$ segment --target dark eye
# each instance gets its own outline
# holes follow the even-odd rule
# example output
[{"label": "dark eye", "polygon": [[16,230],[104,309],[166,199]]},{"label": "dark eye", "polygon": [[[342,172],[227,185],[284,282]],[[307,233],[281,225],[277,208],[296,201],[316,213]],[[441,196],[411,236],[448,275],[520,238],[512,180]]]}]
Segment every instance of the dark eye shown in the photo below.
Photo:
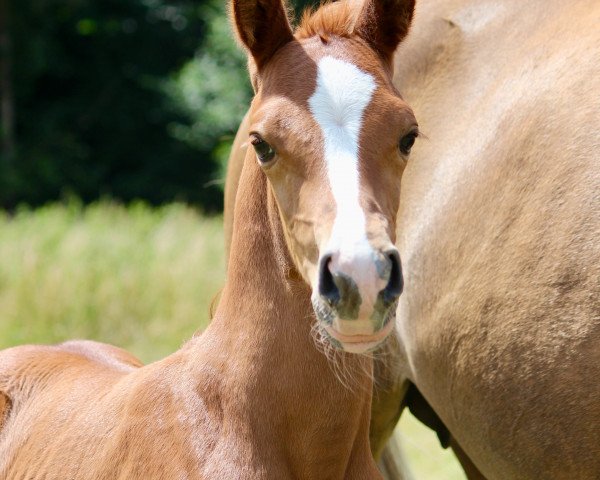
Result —
[{"label": "dark eye", "polygon": [[412,147],[415,141],[418,136],[418,131],[413,131],[402,137],[399,143],[399,148],[402,154],[407,155],[409,154]]},{"label": "dark eye", "polygon": [[251,143],[253,146],[256,153],[258,159],[261,164],[265,164],[270,162],[273,158],[275,156],[275,152],[272,147],[257,134],[251,134]]}]

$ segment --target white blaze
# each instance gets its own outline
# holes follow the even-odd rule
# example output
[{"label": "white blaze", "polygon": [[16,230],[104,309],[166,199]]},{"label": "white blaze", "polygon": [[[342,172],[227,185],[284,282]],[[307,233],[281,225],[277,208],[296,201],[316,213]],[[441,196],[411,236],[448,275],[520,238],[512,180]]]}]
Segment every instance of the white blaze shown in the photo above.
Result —
[{"label": "white blaze", "polygon": [[322,130],[324,141],[324,150],[329,183],[335,200],[337,212],[332,234],[332,241],[348,240],[349,236],[356,240],[357,235],[365,237],[365,216],[359,203],[359,166],[358,162],[359,142],[363,113],[370,101],[376,86],[372,76],[360,70],[353,64],[330,57],[325,57],[318,62],[317,85],[315,91],[309,100],[311,112]]},{"label": "white blaze", "polygon": [[[370,102],[376,87],[374,78],[350,63],[330,57],[323,57],[318,64],[316,90],[308,101],[311,113],[321,128],[324,140],[324,153],[329,184],[336,204],[336,215],[331,234],[326,250],[334,254],[335,266],[353,278],[361,290],[363,278],[367,285],[373,284],[374,264],[375,254],[366,237],[366,221],[365,214],[359,203],[359,141],[364,111]],[[369,297],[375,292],[364,292]]]}]

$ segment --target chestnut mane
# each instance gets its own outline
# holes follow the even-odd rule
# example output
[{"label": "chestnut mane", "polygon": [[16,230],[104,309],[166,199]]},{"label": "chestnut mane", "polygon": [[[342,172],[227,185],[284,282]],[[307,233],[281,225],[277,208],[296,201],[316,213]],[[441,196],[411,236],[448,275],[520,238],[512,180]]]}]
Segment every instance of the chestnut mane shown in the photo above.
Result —
[{"label": "chestnut mane", "polygon": [[318,9],[308,8],[303,13],[300,23],[294,32],[297,39],[304,39],[319,35],[326,41],[329,36],[350,37],[353,33],[357,15],[361,10],[356,8],[354,2],[328,2],[321,5]]}]

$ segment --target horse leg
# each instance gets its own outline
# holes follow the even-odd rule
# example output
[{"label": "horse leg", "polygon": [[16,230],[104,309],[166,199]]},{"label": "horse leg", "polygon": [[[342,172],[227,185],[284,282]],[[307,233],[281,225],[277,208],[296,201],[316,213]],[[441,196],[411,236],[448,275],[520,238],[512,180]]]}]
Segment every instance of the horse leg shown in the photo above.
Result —
[{"label": "horse leg", "polygon": [[462,449],[458,443],[455,438],[451,437],[450,441],[450,445],[461,465],[467,476],[468,480],[487,480],[481,473]]},{"label": "horse leg", "polygon": [[404,406],[403,400],[410,383],[403,377],[398,360],[400,356],[400,345],[397,337],[393,334],[385,344],[382,356],[375,359],[374,366],[374,381],[370,430],[370,441],[372,453],[384,478],[388,480],[408,480],[412,478],[410,474],[399,443],[393,436],[394,429],[397,424]]},{"label": "horse leg", "polygon": [[381,457],[378,462],[378,466],[381,473],[385,480],[412,480],[413,476],[410,471],[401,448],[400,444],[396,438],[392,436],[384,448],[381,454]]},{"label": "horse leg", "polygon": [[372,453],[376,461],[380,460],[387,442],[392,436],[404,406],[404,399],[410,384],[403,376],[398,360],[400,356],[400,343],[396,336],[392,335],[385,344],[381,357],[376,357],[374,363],[374,381],[370,428],[370,443]]},{"label": "horse leg", "polygon": [[419,420],[437,433],[440,443],[443,448],[451,447],[459,461],[469,480],[486,480],[461,447],[442,421],[416,387],[416,386],[410,383],[405,399],[405,403],[409,408],[412,414]]}]

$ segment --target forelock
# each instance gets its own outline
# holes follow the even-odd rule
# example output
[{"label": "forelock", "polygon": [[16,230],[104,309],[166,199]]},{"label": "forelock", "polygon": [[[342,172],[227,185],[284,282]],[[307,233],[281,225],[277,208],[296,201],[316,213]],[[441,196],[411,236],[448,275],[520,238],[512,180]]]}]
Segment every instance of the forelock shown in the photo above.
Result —
[{"label": "forelock", "polygon": [[319,9],[315,10],[309,8],[304,11],[301,21],[295,32],[296,39],[303,39],[319,35],[326,40],[330,36],[349,37],[353,35],[354,27],[359,9],[354,8],[353,2],[336,2],[323,4]]}]

